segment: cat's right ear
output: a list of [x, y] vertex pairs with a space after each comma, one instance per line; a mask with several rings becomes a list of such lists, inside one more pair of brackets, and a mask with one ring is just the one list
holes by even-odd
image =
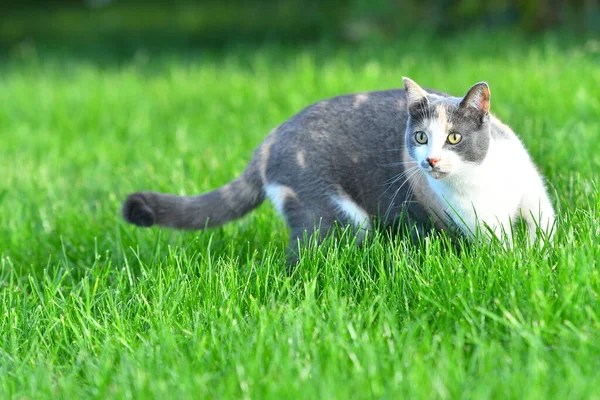
[[474, 109], [483, 114], [487, 114], [490, 109], [490, 90], [488, 84], [485, 82], [479, 82], [474, 85], [470, 88], [468, 92], [460, 103], [460, 108], [470, 108]]
[[409, 109], [416, 106], [428, 103], [427, 92], [423, 89], [415, 82], [407, 77], [403, 77], [403, 82], [406, 93], [407, 101], [407, 105]]

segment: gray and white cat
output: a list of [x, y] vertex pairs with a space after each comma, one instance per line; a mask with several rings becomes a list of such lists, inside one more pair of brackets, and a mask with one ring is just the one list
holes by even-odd
[[495, 236], [510, 243], [513, 224], [520, 219], [525, 220], [531, 242], [540, 230], [545, 238], [551, 238], [554, 224], [554, 211], [540, 175], [522, 144], [512, 130], [490, 114], [490, 91], [486, 82], [477, 83], [460, 99], [435, 91], [426, 91], [409, 78], [403, 78], [405, 90], [391, 90], [340, 96], [311, 105], [272, 131], [257, 149], [244, 172], [233, 181], [211, 192], [190, 197], [150, 192], [140, 192], [129, 195], [123, 207], [124, 218], [135, 225], [147, 227], [157, 225], [180, 229], [199, 229], [218, 226], [249, 213], [268, 196], [291, 228], [290, 249], [294, 253], [300, 239], [317, 231], [323, 238], [335, 224], [353, 227], [359, 238], [377, 222], [386, 226], [405, 216], [419, 227], [431, 226], [438, 230], [451, 230], [474, 240]]

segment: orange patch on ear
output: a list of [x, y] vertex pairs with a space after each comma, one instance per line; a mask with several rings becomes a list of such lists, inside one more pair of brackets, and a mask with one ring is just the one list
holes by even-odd
[[489, 113], [490, 105], [490, 93], [489, 86], [484, 82], [479, 82], [471, 87], [461, 102], [459, 107], [471, 107], [476, 109], [481, 112]]
[[481, 94], [480, 104], [480, 108], [482, 111], [489, 112], [490, 108], [490, 92], [488, 87], [484, 87]]

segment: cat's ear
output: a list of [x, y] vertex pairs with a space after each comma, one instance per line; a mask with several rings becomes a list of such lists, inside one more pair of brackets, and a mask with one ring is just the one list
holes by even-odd
[[485, 82], [479, 82], [472, 86], [464, 97], [460, 103], [460, 108], [473, 108], [480, 112], [484, 114], [488, 113], [490, 108], [490, 90], [488, 84]]
[[414, 106], [428, 101], [427, 98], [427, 92], [423, 89], [415, 82], [407, 77], [403, 77], [403, 82], [406, 93], [407, 100], [407, 104], [409, 109]]

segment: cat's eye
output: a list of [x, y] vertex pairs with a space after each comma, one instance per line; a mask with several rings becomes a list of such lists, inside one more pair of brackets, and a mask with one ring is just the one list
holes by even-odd
[[459, 143], [462, 139], [462, 135], [461, 134], [456, 132], [452, 132], [447, 136], [447, 140], [449, 144], [455, 145]]
[[415, 141], [420, 144], [425, 144], [428, 142], [428, 138], [426, 133], [422, 131], [419, 131], [415, 133]]

